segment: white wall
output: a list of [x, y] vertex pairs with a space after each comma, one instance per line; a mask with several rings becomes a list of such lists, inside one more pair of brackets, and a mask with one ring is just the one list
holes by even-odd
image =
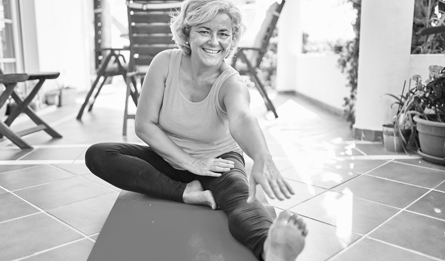
[[[33, 56], [25, 56], [25, 68], [29, 67], [34, 71], [59, 71], [61, 74], [57, 82], [64, 85], [74, 87], [80, 90], [85, 90], [90, 87], [91, 61], [90, 56], [93, 55], [90, 51], [90, 46], [93, 41], [94, 30], [93, 23], [93, 13], [91, 1], [84, 0], [80, 1], [60, 0], [22, 0], [22, 4], [28, 5], [32, 1], [35, 8], [34, 12], [35, 18], [36, 41], [35, 46], [37, 54]], [[56, 81], [48, 81], [47, 86], [53, 85]]]
[[301, 54], [296, 58], [297, 64], [295, 75], [296, 83], [294, 90], [311, 98], [319, 101], [342, 112], [343, 109], [344, 97], [349, 96], [349, 90], [346, 86], [348, 82], [345, 74], [341, 72], [337, 64], [339, 56], [335, 54], [326, 55], [308, 54]]
[[362, 7], [359, 64], [358, 81], [358, 86], [356, 108], [356, 121], [354, 128], [370, 130], [380, 130], [383, 123], [391, 122], [393, 116], [390, 110], [390, 106], [391, 100], [383, 98], [382, 94], [388, 92], [392, 92], [399, 89], [403, 86], [403, 82], [408, 78], [409, 70], [414, 0], [362, 0]]

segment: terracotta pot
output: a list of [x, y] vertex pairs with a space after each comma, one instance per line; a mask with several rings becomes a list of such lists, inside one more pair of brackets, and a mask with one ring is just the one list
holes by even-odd
[[436, 158], [445, 159], [445, 123], [437, 122], [433, 121], [425, 120], [416, 115], [413, 120], [417, 122], [417, 128], [419, 135], [420, 148], [422, 153]]

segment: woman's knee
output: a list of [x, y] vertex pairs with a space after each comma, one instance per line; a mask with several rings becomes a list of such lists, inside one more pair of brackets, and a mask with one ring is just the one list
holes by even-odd
[[111, 144], [105, 143], [99, 143], [93, 145], [88, 148], [85, 154], [85, 163], [88, 168], [94, 173], [94, 169], [96, 168], [97, 164], [101, 164], [105, 159], [107, 156], [107, 151], [109, 151], [110, 145]]

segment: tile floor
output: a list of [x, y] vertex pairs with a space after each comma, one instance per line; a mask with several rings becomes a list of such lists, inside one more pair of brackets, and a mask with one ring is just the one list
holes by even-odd
[[[281, 118], [270, 121], [264, 117], [264, 106], [256, 91], [252, 91], [252, 109], [257, 115], [277, 165], [298, 193], [290, 200], [281, 202], [269, 200], [278, 212], [284, 209], [291, 209], [304, 217], [309, 229], [305, 251], [296, 259], [301, 261], [336, 260], [342, 261], [411, 260], [445, 260], [445, 167], [425, 162], [416, 155], [397, 154], [385, 151], [382, 144], [352, 140], [348, 124], [341, 118], [324, 111], [297, 97], [284, 94], [272, 96]], [[28, 136], [26, 140], [35, 146], [35, 150], [19, 150], [7, 140], [0, 140], [0, 260], [86, 260], [118, 195], [120, 190], [96, 178], [84, 165], [84, 152], [89, 145], [101, 141], [140, 142], [130, 126], [128, 137], [122, 137], [123, 86], [105, 86], [91, 114], [86, 111], [81, 122], [75, 119], [82, 97], [74, 105], [60, 108], [48, 108], [41, 111], [42, 117], [63, 135], [63, 139], [52, 139], [43, 132]], [[13, 129], [20, 129], [30, 124], [23, 116]]]

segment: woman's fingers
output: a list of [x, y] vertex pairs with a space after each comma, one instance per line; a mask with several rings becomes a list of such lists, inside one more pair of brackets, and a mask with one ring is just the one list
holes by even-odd
[[287, 187], [285, 182], [286, 182], [284, 179], [280, 178], [276, 180], [278, 181], [277, 182], [280, 189], [282, 193], [286, 198], [290, 198], [293, 191], [291, 193], [288, 188], [289, 187]]
[[270, 185], [276, 197], [280, 200], [284, 200], [285, 198], [281, 190], [281, 188], [278, 184], [277, 180], [269, 180]]

